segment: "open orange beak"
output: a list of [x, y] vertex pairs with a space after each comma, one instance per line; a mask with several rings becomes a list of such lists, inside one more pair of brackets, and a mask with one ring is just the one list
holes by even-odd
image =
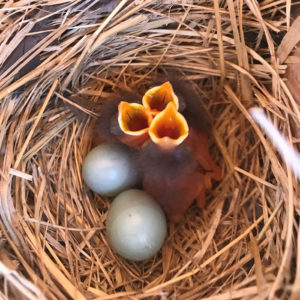
[[170, 102], [174, 104], [176, 110], [178, 110], [179, 105], [177, 96], [175, 94], [173, 90], [173, 88], [170, 82], [165, 82], [165, 83], [159, 86], [154, 87], [148, 90], [145, 94], [142, 101], [145, 108], [149, 109], [153, 116], [157, 115], [159, 112], [163, 111]]
[[153, 118], [151, 114], [143, 105], [135, 103], [130, 103], [122, 101], [118, 107], [118, 123], [120, 127], [124, 134], [120, 138], [121, 141], [126, 144], [133, 147], [138, 147], [142, 146], [145, 141], [149, 138], [148, 131]]
[[151, 124], [149, 129], [149, 133], [151, 140], [155, 143], [161, 148], [165, 150], [171, 150], [182, 143], [187, 137], [189, 132], [189, 128], [187, 123], [184, 117], [177, 110], [173, 102], [170, 102], [165, 109], [157, 114], [153, 120]]

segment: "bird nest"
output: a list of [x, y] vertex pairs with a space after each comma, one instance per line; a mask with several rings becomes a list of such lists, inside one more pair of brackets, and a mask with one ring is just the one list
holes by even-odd
[[[46, 0], [41, 3], [37, 1], [6, 1], [1, 4], [1, 29], [0, 120], [1, 248], [0, 252], [1, 296], [13, 299], [264, 299], [286, 299], [291, 296], [299, 300], [299, 236], [297, 245], [297, 235], [299, 224], [299, 186], [296, 179], [269, 140], [251, 118], [248, 109], [254, 106], [262, 107], [283, 134], [293, 143], [299, 143], [300, 112], [284, 78], [287, 63], [300, 61], [292, 52], [299, 38], [299, 32], [292, 23], [291, 13], [294, 7], [291, 1], [185, 1], [82, 1]], [[150, 88], [154, 77], [165, 72], [169, 68], [175, 68], [183, 77], [186, 83], [199, 94], [206, 117], [211, 120], [210, 153], [222, 170], [223, 178], [207, 192], [207, 204], [201, 209], [193, 204], [178, 224], [168, 222], [168, 234], [161, 251], [152, 258], [142, 262], [131, 262], [123, 259], [113, 252], [107, 241], [105, 223], [111, 200], [91, 192], [82, 181], [81, 170], [83, 159], [91, 148], [94, 124], [102, 115], [96, 104], [110, 97], [118, 87], [138, 87]]]

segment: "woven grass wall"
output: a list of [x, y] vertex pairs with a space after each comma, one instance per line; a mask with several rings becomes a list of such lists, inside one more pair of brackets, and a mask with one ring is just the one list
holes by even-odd
[[[299, 146], [300, 111], [296, 86], [291, 80], [299, 77], [299, 56], [296, 49], [300, 34], [295, 4], [289, 0], [275, 1], [238, 0], [160, 1], [64, 1], [0, 1], [1, 34], [0, 39], [0, 187], [1, 245], [0, 254], [1, 298], [6, 299], [269, 299], [300, 299], [299, 214], [299, 183], [269, 140], [251, 118], [248, 109], [254, 106], [261, 107], [292, 144]], [[150, 88], [156, 76], [165, 72], [168, 68], [176, 68], [190, 86], [198, 92], [208, 117], [212, 122], [210, 153], [223, 171], [223, 179], [207, 193], [207, 205], [201, 210], [194, 204], [179, 224], [168, 223], [168, 234], [162, 250], [153, 258], [139, 263], [126, 261], [114, 253], [107, 242], [105, 222], [111, 200], [92, 193], [82, 181], [81, 168], [84, 157], [91, 148], [95, 121], [102, 116], [96, 104], [110, 97], [119, 86], [131, 88]], [[287, 66], [293, 67], [290, 77], [285, 76]]]

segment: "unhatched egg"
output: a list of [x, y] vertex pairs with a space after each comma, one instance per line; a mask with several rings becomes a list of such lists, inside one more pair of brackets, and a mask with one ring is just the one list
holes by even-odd
[[106, 223], [107, 229], [107, 236], [111, 246], [120, 255], [129, 260], [138, 261], [150, 258], [160, 249], [165, 239], [167, 227], [165, 215], [160, 207], [150, 195], [141, 190], [132, 189], [123, 192], [116, 197], [113, 201], [108, 214]]
[[93, 191], [105, 196], [114, 196], [126, 189], [133, 187], [138, 182], [138, 174], [137, 169], [133, 161], [131, 153], [126, 146], [116, 144], [104, 143], [90, 150], [83, 163], [82, 170], [83, 179], [86, 183]]

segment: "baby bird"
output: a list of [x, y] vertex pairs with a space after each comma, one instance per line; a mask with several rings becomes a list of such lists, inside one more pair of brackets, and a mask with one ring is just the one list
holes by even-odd
[[209, 140], [208, 138], [210, 134], [211, 126], [207, 116], [202, 105], [201, 96], [185, 81], [174, 71], [169, 73], [169, 80], [173, 87], [174, 91], [178, 98], [179, 104], [179, 111], [181, 106], [182, 107], [181, 111], [187, 122], [189, 127], [189, 134], [185, 142], [191, 147], [194, 156], [203, 168], [212, 175], [210, 176], [217, 181], [220, 181], [222, 177], [222, 173], [220, 167], [214, 162], [209, 153]]
[[141, 149], [138, 155], [138, 164], [143, 175], [143, 186], [144, 190], [153, 196], [163, 208], [171, 221], [179, 222], [195, 199], [199, 207], [205, 206], [205, 191], [211, 187], [211, 179], [221, 180], [221, 170], [215, 163], [209, 154], [208, 145], [208, 123], [205, 118], [205, 115], [198, 101], [200, 97], [187, 86], [180, 82], [177, 85], [173, 82], [175, 94], [178, 95], [178, 99], [179, 103], [184, 103], [182, 114], [177, 111], [175, 104], [171, 102], [167, 104], [166, 108], [155, 116], [149, 128], [149, 134], [151, 141], [145, 144]]
[[151, 114], [140, 104], [142, 96], [138, 94], [123, 90], [120, 90], [108, 99], [101, 99], [99, 111], [100, 116], [97, 120], [94, 128], [93, 145], [94, 146], [104, 142], [117, 143], [123, 143], [131, 147], [137, 148], [141, 146], [148, 137], [148, 128], [152, 120]]
[[170, 81], [165, 82], [146, 91], [143, 97], [136, 95], [123, 93], [103, 102], [100, 117], [95, 128], [95, 133], [102, 142], [124, 143], [135, 149], [135, 155], [142, 177], [143, 189], [155, 198], [170, 219], [175, 222], [179, 222], [195, 199], [199, 207], [203, 207], [205, 203], [205, 191], [211, 187], [211, 179], [221, 180], [221, 170], [215, 163], [209, 154], [208, 143], [209, 126], [200, 102], [200, 96], [194, 92], [188, 84], [184, 84], [180, 78], [170, 78]]

